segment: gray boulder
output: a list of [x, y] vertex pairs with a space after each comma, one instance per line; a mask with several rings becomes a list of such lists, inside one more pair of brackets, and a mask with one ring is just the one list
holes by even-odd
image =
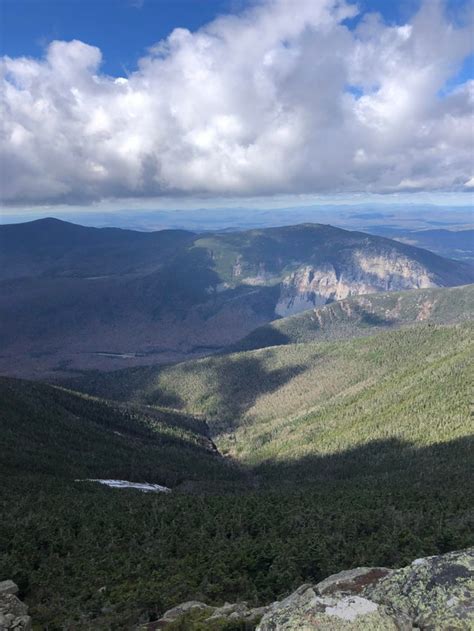
[[409, 566], [395, 571], [383, 578], [379, 582], [367, 587], [364, 591], [364, 596], [380, 603], [387, 603], [406, 613], [412, 620], [415, 627], [428, 631], [435, 630], [474, 630], [474, 547], [466, 550], [416, 560]]
[[343, 631], [347, 630], [360, 631], [408, 631], [412, 628], [408, 619], [404, 616], [397, 617], [390, 609], [365, 598], [355, 595], [335, 594], [331, 596], [321, 596], [317, 593], [317, 589], [310, 586], [303, 586], [281, 602], [274, 603], [262, 619], [257, 631]]
[[248, 608], [247, 603], [243, 602], [241, 603], [231, 604], [227, 603], [221, 607], [215, 608], [213, 614], [206, 620], [209, 621], [223, 619], [251, 623], [258, 623], [269, 607]]
[[16, 595], [17, 594], [19, 590], [17, 585], [11, 580], [3, 580], [5, 581], [0, 581], [0, 596], [2, 596], [6, 594], [12, 594]]
[[419, 629], [423, 631], [474, 631], [474, 548], [466, 550], [415, 560], [410, 566], [397, 570], [389, 570], [385, 568], [358, 568], [333, 575], [314, 586], [305, 584], [284, 600], [271, 605], [258, 627], [258, 631], [303, 631], [351, 629], [356, 630], [385, 630], [396, 629], [400, 631]]
[[28, 612], [28, 608], [16, 595], [18, 592], [18, 587], [10, 580], [0, 582], [0, 631], [12, 630], [19, 631], [31, 631], [32, 627], [32, 622]]
[[184, 615], [196, 610], [203, 611], [207, 610], [211, 614], [215, 608], [199, 601], [188, 601], [183, 603], [182, 603], [171, 609], [166, 611], [158, 621], [158, 627], [164, 627], [171, 622], [172, 622]]
[[378, 582], [382, 578], [389, 575], [394, 571], [387, 568], [379, 567], [367, 568], [369, 567], [360, 567], [354, 569], [340, 572], [325, 579], [316, 585], [317, 592], [321, 595], [328, 595], [336, 593], [358, 594], [371, 585]]

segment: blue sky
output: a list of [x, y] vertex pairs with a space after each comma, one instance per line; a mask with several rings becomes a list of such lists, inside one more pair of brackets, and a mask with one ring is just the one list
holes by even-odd
[[[78, 39], [99, 47], [104, 54], [103, 71], [116, 76], [135, 69], [137, 60], [145, 54], [148, 47], [167, 36], [175, 27], [183, 27], [193, 31], [203, 26], [219, 15], [239, 12], [253, 3], [248, 0], [0, 0], [2, 28], [0, 42], [0, 53], [15, 57], [23, 55], [39, 57], [49, 42], [56, 39], [65, 40]], [[370, 12], [379, 12], [388, 24], [401, 24], [410, 19], [420, 7], [421, 0], [357, 0], [361, 11], [357, 18], [346, 22], [353, 29], [365, 13]], [[454, 81], [458, 83], [474, 76], [474, 61], [472, 55]], [[470, 0], [450, 0], [447, 4], [447, 10], [460, 16]]]
[[[4, 137], [11, 139], [0, 155], [6, 208], [94, 205], [146, 207], [179, 206], [222, 204], [222, 200], [280, 199], [287, 194], [291, 205], [301, 197], [369, 199], [371, 195], [459, 196], [460, 204], [474, 191], [473, 124], [468, 81], [474, 78], [473, 0], [348, 0], [343, 9], [332, 0], [0, 0], [0, 53], [4, 55], [5, 103]], [[160, 41], [167, 41], [159, 53], [149, 50]], [[188, 29], [189, 35], [180, 32], [166, 40], [175, 28]], [[231, 21], [212, 22], [219, 16], [233, 16]], [[369, 16], [375, 12], [382, 16], [378, 21]]]
[[168, 35], [175, 27], [184, 27], [193, 31], [214, 19], [215, 15], [232, 12], [245, 5], [244, 1], [224, 0], [131, 0], [1, 0], [3, 28], [0, 45], [2, 53], [15, 57], [21, 55], [40, 56], [46, 44], [55, 39], [67, 40], [78, 39], [101, 48], [104, 55], [103, 71], [115, 75], [122, 75], [124, 68], [133, 70], [139, 57], [145, 54], [147, 48]]

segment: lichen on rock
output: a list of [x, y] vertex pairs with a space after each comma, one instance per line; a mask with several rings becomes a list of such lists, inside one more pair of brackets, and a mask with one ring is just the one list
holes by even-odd
[[264, 607], [250, 608], [246, 602], [232, 604], [226, 603], [219, 608], [195, 601], [184, 603], [165, 613], [161, 619], [145, 628], [150, 629], [166, 628], [193, 631], [220, 631], [237, 628], [260, 631], [383, 631], [471, 631], [474, 627], [474, 548], [416, 560], [409, 566], [395, 571], [382, 567], [360, 567], [334, 574], [317, 584], [304, 584], [284, 599]]
[[264, 617], [258, 627], [258, 631], [311, 631], [315, 630], [326, 631], [343, 631], [347, 630], [362, 631], [378, 631], [382, 629], [389, 631], [411, 631], [411, 626], [405, 617], [398, 618], [387, 608], [363, 597], [337, 594], [333, 596], [317, 596], [317, 588], [307, 587], [304, 592], [298, 591], [280, 603], [276, 603]]
[[474, 628], [474, 547], [466, 550], [416, 560], [409, 566], [395, 571], [374, 585], [368, 587], [363, 591], [366, 597], [382, 603], [389, 603], [407, 613], [417, 627], [428, 630], [435, 629], [466, 630]]

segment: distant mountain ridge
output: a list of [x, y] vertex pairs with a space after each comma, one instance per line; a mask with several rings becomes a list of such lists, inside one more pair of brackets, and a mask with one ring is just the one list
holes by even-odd
[[283, 316], [352, 296], [383, 291], [463, 285], [474, 281], [474, 268], [461, 262], [442, 258], [428, 251], [382, 237], [344, 230], [327, 225], [311, 224], [239, 232], [197, 234], [179, 230], [167, 230], [149, 233], [109, 228], [86, 228], [51, 218], [23, 224], [0, 226], [1, 275], [0, 288], [1, 343], [0, 372], [17, 376], [42, 377], [66, 370], [107, 369], [180, 360], [217, 351], [243, 337], [255, 328]]

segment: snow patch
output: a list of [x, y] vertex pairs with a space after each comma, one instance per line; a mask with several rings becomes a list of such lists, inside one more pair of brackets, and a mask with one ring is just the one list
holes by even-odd
[[108, 479], [87, 479], [85, 480], [74, 480], [77, 482], [87, 481], [90, 482], [95, 482], [114, 488], [131, 488], [139, 490], [143, 492], [162, 492], [167, 493], [172, 492], [170, 488], [158, 484], [144, 483], [136, 483], [124, 480]]

